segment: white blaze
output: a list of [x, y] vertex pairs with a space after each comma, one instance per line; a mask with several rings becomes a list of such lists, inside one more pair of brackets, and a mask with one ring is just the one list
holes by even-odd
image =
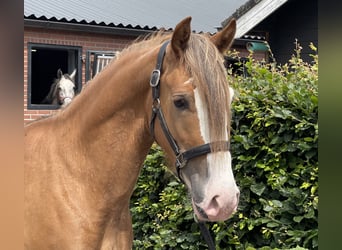
[[201, 135], [204, 141], [204, 143], [209, 143], [210, 141], [209, 127], [208, 118], [208, 111], [207, 107], [204, 102], [203, 102], [199, 93], [198, 88], [195, 88], [194, 93], [195, 99], [195, 103], [197, 111], [199, 122]]
[[[207, 154], [207, 161], [209, 173], [209, 179], [207, 185], [205, 189], [205, 197], [206, 197], [202, 203], [202, 208], [206, 209], [206, 212], [210, 214], [210, 202], [213, 197], [219, 197], [217, 200], [220, 208], [233, 206], [236, 201], [236, 195], [238, 191], [233, 174], [232, 170], [231, 161], [231, 155], [229, 151], [225, 151], [223, 152], [218, 152]], [[195, 102], [198, 116], [201, 135], [205, 143], [209, 143], [211, 142], [210, 138], [208, 116], [208, 109], [206, 103], [202, 100], [197, 88], [194, 90]], [[223, 138], [220, 139], [228, 141], [228, 133], [227, 130]], [[233, 89], [229, 88], [230, 92], [230, 101], [232, 100], [233, 94]], [[226, 117], [225, 129], [228, 125], [228, 117]]]

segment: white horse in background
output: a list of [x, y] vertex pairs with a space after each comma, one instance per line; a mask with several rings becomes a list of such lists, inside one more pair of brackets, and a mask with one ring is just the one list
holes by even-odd
[[68, 74], [63, 74], [62, 70], [58, 68], [57, 74], [57, 78], [51, 86], [48, 95], [43, 99], [42, 104], [47, 104], [60, 105], [61, 107], [65, 107], [71, 102], [75, 95], [75, 91], [76, 87], [75, 84], [76, 68], [70, 75]]

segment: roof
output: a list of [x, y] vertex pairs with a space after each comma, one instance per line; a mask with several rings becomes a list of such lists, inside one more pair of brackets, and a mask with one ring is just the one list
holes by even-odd
[[136, 0], [32, 0], [24, 0], [24, 18], [27, 20], [38, 20], [81, 24], [86, 25], [95, 25], [105, 27], [113, 27], [124, 28], [132, 30], [154, 30], [165, 28], [166, 30], [173, 29], [179, 21], [188, 16], [193, 16], [192, 27], [193, 31], [214, 33], [227, 24], [229, 20], [233, 17], [237, 19], [237, 27], [236, 38], [241, 38], [249, 31], [281, 6], [289, 0], [217, 0], [213, 1], [203, 0], [146, 0], [142, 1]]
[[266, 18], [289, 0], [249, 0], [244, 2], [244, 4], [239, 7], [233, 14], [222, 22], [222, 26], [228, 25], [229, 20], [234, 17], [237, 21], [237, 31], [235, 37], [238, 38], [245, 34]]
[[193, 20], [192, 25], [192, 29], [197, 32], [206, 32], [215, 33], [220, 26], [221, 28], [221, 22], [230, 16], [242, 5], [247, 1], [245, 0], [217, 0], [213, 1], [203, 0], [179, 0], [175, 1], [169, 0], [146, 0], [144, 1], [138, 0], [43, 0], [24, 0], [24, 18], [28, 19], [49, 20], [99, 25], [151, 30], [163, 28], [172, 30], [179, 21], [188, 16], [192, 16]]

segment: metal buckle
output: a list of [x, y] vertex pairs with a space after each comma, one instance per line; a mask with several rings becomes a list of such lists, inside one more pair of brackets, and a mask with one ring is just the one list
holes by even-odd
[[152, 110], [155, 114], [160, 108], [160, 103], [161, 105], [160, 100], [159, 98], [156, 99], [154, 99], [152, 105]]
[[160, 77], [161, 73], [159, 69], [154, 69], [151, 74], [150, 85], [151, 87], [155, 87], [158, 86], [160, 79]]
[[186, 166], [187, 162], [188, 161], [184, 160], [183, 155], [181, 152], [180, 154], [176, 155], [176, 167], [180, 169], [184, 168]]

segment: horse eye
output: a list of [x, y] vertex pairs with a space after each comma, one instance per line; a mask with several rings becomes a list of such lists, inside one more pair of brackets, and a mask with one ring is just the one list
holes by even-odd
[[183, 110], [188, 108], [189, 106], [188, 101], [184, 98], [181, 98], [174, 100], [174, 104], [176, 108], [181, 109]]

